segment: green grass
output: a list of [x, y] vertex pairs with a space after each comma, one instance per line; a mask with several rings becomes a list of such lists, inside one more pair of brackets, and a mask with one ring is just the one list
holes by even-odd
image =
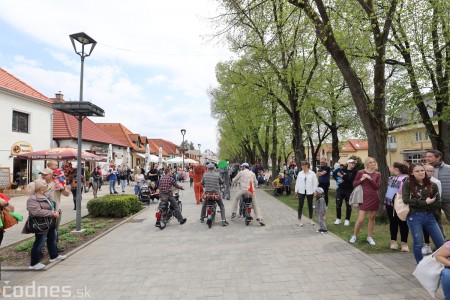
[[[373, 238], [376, 242], [376, 246], [371, 246], [366, 242], [367, 234], [368, 215], [359, 232], [357, 242], [353, 245], [357, 248], [368, 254], [377, 254], [399, 252], [389, 249], [390, 243], [390, 236], [389, 225], [387, 217], [377, 215], [373, 234]], [[353, 234], [354, 225], [358, 216], [358, 209], [353, 208], [350, 221], [350, 226], [343, 226], [343, 222], [339, 225], [335, 225], [333, 224], [336, 219], [336, 192], [333, 190], [329, 190], [329, 201], [326, 216], [326, 225], [329, 231], [347, 242]], [[278, 200], [297, 211], [298, 209], [298, 199], [293, 190], [291, 196], [284, 195], [276, 197]], [[308, 216], [308, 208], [306, 200], [303, 209], [303, 216]], [[412, 251], [412, 240], [409, 234], [408, 241], [410, 251]], [[342, 215], [344, 219], [345, 217], [346, 208], [344, 203], [342, 209]], [[271, 195], [273, 195], [272, 189], [269, 186], [265, 191]], [[398, 233], [398, 238], [397, 240], [400, 247], [400, 233]], [[317, 223], [317, 218], [313, 214], [313, 220]]]

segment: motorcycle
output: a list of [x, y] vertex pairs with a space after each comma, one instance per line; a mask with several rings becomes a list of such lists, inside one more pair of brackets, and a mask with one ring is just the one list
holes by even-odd
[[252, 208], [253, 210], [252, 195], [249, 193], [244, 193], [241, 198], [240, 200], [239, 209], [239, 216], [243, 218], [244, 218], [245, 223], [248, 227], [249, 224], [253, 219], [252, 215], [251, 217]]
[[206, 214], [207, 222], [206, 222], [209, 228], [211, 228], [213, 223], [215, 223], [215, 219], [217, 207], [217, 202], [220, 198], [219, 194], [215, 194], [211, 193], [212, 194], [205, 194], [206, 208]]
[[[167, 224], [174, 216], [175, 211], [173, 207], [168, 200], [168, 195], [162, 194], [161, 195], [161, 200], [157, 209], [157, 211], [155, 215], [157, 220], [156, 227], [159, 227], [160, 230], [163, 230], [166, 226]], [[182, 210], [182, 204], [180, 198], [179, 192], [175, 192], [173, 197], [174, 197], [177, 203], [180, 210], [181, 212]]]

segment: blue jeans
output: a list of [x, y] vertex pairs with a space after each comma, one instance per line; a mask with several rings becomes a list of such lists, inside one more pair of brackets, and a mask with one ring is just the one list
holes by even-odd
[[444, 243], [444, 238], [433, 213], [427, 212], [416, 212], [408, 217], [407, 221], [413, 240], [413, 251], [417, 264], [421, 261], [423, 257], [421, 250], [423, 241], [423, 229], [425, 229], [430, 235], [436, 248], [441, 247]]
[[125, 191], [125, 187], [127, 183], [126, 179], [122, 179], [120, 180], [122, 191], [123, 193]]
[[441, 274], [441, 285], [445, 299], [446, 300], [450, 300], [450, 268], [444, 268]]
[[115, 188], [115, 184], [116, 180], [110, 180], [110, 194], [114, 193], [118, 193], [117, 192]]
[[139, 191], [139, 186], [137, 183], [134, 187], [134, 191], [135, 195], [138, 195]]
[[35, 239], [31, 252], [31, 259], [30, 266], [33, 266], [40, 262], [41, 256], [41, 249], [44, 242], [47, 237], [47, 247], [51, 260], [59, 256], [57, 248], [56, 239], [57, 232], [55, 228], [54, 227], [48, 231], [47, 234], [35, 234]]

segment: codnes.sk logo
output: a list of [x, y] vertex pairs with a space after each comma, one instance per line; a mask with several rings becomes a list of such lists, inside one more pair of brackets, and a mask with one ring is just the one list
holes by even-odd
[[90, 294], [91, 290], [86, 287], [82, 288], [74, 289], [70, 286], [48, 285], [38, 285], [34, 280], [28, 285], [14, 285], [9, 281], [3, 281], [0, 290], [0, 298], [67, 298], [89, 298], [92, 296]]

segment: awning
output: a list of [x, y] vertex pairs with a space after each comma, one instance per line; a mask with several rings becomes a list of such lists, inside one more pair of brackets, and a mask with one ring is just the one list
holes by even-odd
[[404, 150], [399, 153], [403, 154], [423, 154], [428, 150]]
[[136, 152], [131, 153], [145, 159], [145, 154], [138, 153]]

